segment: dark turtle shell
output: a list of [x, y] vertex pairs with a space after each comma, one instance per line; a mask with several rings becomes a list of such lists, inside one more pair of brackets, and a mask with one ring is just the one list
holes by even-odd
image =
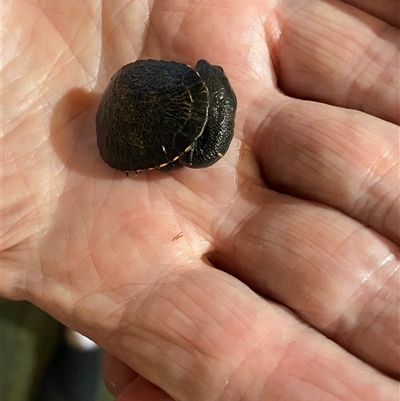
[[96, 127], [98, 145], [102, 159], [113, 168], [124, 171], [137, 171], [156, 168], [166, 170], [187, 166], [193, 168], [205, 167], [214, 163], [227, 151], [233, 135], [234, 116], [236, 109], [236, 98], [221, 67], [211, 65], [204, 60], [200, 60], [195, 68], [176, 62], [149, 60], [139, 60], [123, 67], [114, 75], [104, 93], [96, 115]]

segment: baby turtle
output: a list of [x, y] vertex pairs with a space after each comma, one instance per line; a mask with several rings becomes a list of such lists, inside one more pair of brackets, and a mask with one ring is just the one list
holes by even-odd
[[101, 156], [106, 163], [115, 169], [127, 172], [157, 169], [168, 171], [182, 167], [199, 168], [207, 167], [215, 163], [227, 152], [233, 136], [236, 107], [236, 97], [221, 66], [213, 66], [201, 59], [194, 68], [177, 62], [150, 60], [138, 60], [124, 66], [114, 74], [102, 97], [96, 116], [97, 141]]

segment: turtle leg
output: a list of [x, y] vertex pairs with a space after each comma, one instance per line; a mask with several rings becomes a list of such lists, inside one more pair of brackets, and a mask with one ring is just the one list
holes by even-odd
[[219, 160], [224, 154], [227, 148], [222, 149], [223, 153], [219, 151], [219, 144], [218, 139], [222, 138], [217, 138], [210, 133], [206, 126], [203, 133], [199, 138], [195, 140], [190, 150], [182, 155], [179, 160], [180, 164], [190, 168], [202, 168], [210, 166]]
[[210, 65], [206, 60], [200, 60], [196, 65], [195, 69], [207, 85], [210, 94], [209, 101], [208, 119], [203, 132], [194, 142], [191, 149], [180, 157], [179, 162], [183, 165], [192, 168], [200, 168], [207, 167], [215, 163], [225, 154], [229, 147], [234, 133], [234, 121], [237, 103], [235, 95], [221, 67]]

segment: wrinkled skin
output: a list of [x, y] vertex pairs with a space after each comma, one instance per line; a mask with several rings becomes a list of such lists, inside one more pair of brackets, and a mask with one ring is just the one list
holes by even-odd
[[[8, 298], [29, 300], [72, 328], [92, 338], [108, 351], [104, 366], [106, 384], [117, 400], [242, 401], [291, 400], [396, 401], [399, 394], [399, 59], [398, 2], [394, 0], [333, 2], [320, 0], [188, 1], [4, 1], [3, 5], [2, 56], [2, 244], [1, 294]], [[172, 59], [192, 64], [202, 57], [224, 68], [238, 98], [235, 137], [227, 154], [218, 164], [203, 170], [182, 169], [168, 174], [154, 171], [127, 178], [101, 161], [96, 145], [94, 119], [100, 96], [113, 73], [121, 66], [138, 58]]]

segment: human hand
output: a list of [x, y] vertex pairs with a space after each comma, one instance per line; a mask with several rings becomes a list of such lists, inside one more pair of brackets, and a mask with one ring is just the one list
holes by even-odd
[[[105, 363], [106, 383], [118, 400], [235, 400], [396, 400], [399, 393], [399, 276], [398, 135], [399, 113], [398, 24], [395, 1], [361, 2], [368, 12], [329, 1], [178, 2], [111, 1], [100, 4], [89, 0], [77, 2], [5, 2], [3, 36], [2, 243], [1, 292], [6, 297], [31, 301], [67, 325], [92, 338], [110, 353]], [[235, 135], [231, 148], [222, 160], [206, 170], [183, 169], [167, 174], [148, 171], [130, 179], [108, 167], [99, 157], [94, 130], [94, 118], [100, 95], [112, 74], [121, 66], [138, 58], [172, 59], [193, 65], [200, 57], [223, 67], [239, 99]], [[182, 238], [171, 240], [182, 231]]]

